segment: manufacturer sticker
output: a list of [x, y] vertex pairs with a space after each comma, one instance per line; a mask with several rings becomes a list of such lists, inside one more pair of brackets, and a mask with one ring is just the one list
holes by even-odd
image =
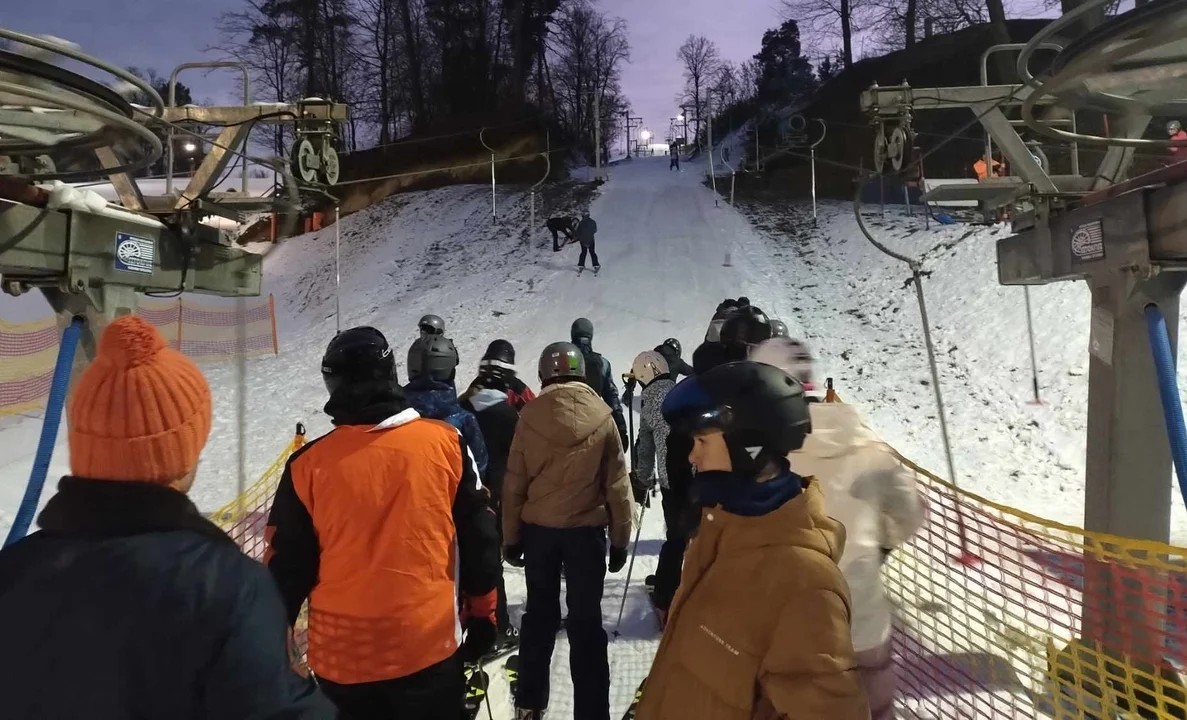
[[114, 266], [116, 270], [146, 274], [152, 274], [155, 255], [155, 242], [151, 239], [138, 237], [123, 233], [117, 233]]
[[1085, 262], [1103, 259], [1105, 255], [1102, 226], [1100, 219], [1077, 227], [1072, 233], [1071, 240], [1071, 248], [1073, 259], [1079, 262]]

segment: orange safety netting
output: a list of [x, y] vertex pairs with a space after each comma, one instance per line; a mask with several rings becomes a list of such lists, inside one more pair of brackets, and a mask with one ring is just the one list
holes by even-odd
[[[218, 306], [195, 303], [187, 299], [139, 298], [137, 314], [155, 326], [170, 345], [198, 362], [232, 359], [242, 353], [250, 357], [279, 354], [273, 298], [246, 298], [242, 318], [237, 305]], [[43, 406], [51, 382], [60, 336], [55, 317], [17, 325], [0, 322], [0, 416], [24, 412]]]

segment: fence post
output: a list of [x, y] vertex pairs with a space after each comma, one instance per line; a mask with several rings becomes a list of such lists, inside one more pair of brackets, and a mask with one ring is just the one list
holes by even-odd
[[278, 339], [276, 318], [275, 309], [274, 297], [271, 293], [268, 298], [269, 313], [270, 317], [272, 335], [274, 350], [274, 355], [278, 355]]

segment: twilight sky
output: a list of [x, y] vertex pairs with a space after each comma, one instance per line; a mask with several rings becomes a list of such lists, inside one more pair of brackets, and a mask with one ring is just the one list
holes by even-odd
[[[181, 62], [214, 58], [204, 56], [203, 48], [218, 41], [215, 20], [221, 13], [241, 6], [241, 0], [204, 0], [200, 3], [184, 3], [180, 0], [36, 0], [21, 4], [20, 11], [0, 18], [0, 25], [20, 32], [55, 35], [79, 43], [84, 51], [120, 66], [154, 67], [164, 75]], [[670, 118], [678, 113], [674, 100], [684, 81], [675, 53], [688, 34], [704, 34], [715, 41], [726, 58], [740, 62], [757, 52], [763, 31], [780, 23], [777, 0], [736, 0], [724, 5], [718, 0], [595, 0], [595, 5], [605, 13], [626, 19], [630, 33], [631, 63], [624, 68], [624, 88], [633, 105], [635, 115], [642, 115], [645, 125], [662, 138]], [[181, 80], [193, 88], [196, 101], [227, 101], [227, 76], [219, 72], [204, 78], [200, 71], [188, 71]]]

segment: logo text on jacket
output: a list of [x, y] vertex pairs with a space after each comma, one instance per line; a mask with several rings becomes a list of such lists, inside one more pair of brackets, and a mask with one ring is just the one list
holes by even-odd
[[739, 651], [706, 626], [702, 624], [699, 628], [708, 635], [720, 645], [732, 654], [736, 656], [740, 655]]

